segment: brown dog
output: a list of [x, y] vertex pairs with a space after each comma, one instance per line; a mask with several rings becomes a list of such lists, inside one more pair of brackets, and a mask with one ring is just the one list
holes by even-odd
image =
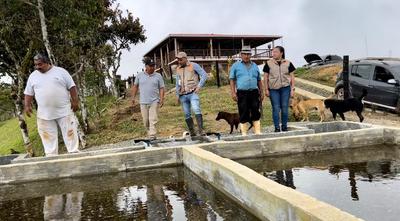
[[[238, 127], [238, 126], [240, 122], [240, 118], [238, 113], [237, 113], [219, 112], [216, 118], [216, 121], [218, 121], [222, 119], [224, 119], [230, 126], [231, 127], [230, 134], [232, 134], [234, 126], [237, 131]], [[251, 125], [249, 128], [250, 129], [253, 127], [252, 122]]]
[[325, 109], [324, 100], [320, 99], [312, 99], [304, 100], [300, 98], [296, 97], [291, 100], [290, 108], [291, 106], [293, 113], [296, 120], [307, 121], [309, 121], [309, 111], [313, 110], [317, 110], [320, 117], [320, 122], [323, 122], [325, 119]]

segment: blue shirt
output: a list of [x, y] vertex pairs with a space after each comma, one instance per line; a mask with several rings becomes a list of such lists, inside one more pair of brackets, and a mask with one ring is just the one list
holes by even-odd
[[[189, 62], [193, 65], [193, 69], [199, 76], [199, 85], [198, 85], [200, 88], [204, 86], [207, 79], [207, 74], [203, 68], [198, 64], [193, 62]], [[179, 96], [180, 87], [181, 87], [179, 83], [180, 78], [178, 74], [176, 74], [176, 95]]]
[[245, 63], [244, 62], [239, 60], [232, 65], [229, 78], [232, 80], [236, 81], [236, 86], [238, 90], [247, 90], [258, 89], [258, 83], [261, 79], [261, 75], [258, 66], [253, 62], [251, 62], [250, 67], [247, 67]]

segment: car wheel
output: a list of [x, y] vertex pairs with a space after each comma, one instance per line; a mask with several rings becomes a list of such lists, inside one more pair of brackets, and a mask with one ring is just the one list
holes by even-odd
[[342, 87], [338, 89], [336, 95], [337, 95], [337, 99], [339, 100], [343, 100], [344, 98], [344, 88]]

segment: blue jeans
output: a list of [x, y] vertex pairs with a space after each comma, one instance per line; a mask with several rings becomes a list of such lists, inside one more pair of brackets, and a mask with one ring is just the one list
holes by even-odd
[[191, 108], [192, 108], [195, 115], [201, 114], [200, 101], [198, 94], [193, 92], [194, 93], [192, 93], [185, 95], [181, 95], [179, 98], [182, 105], [185, 116], [185, 119], [187, 119], [191, 117]]
[[270, 97], [272, 106], [273, 114], [273, 119], [275, 128], [280, 128], [279, 115], [280, 112], [281, 116], [281, 120], [282, 128], [287, 128], [288, 116], [289, 101], [290, 97], [291, 88], [292, 87], [289, 86], [278, 89], [270, 89]]

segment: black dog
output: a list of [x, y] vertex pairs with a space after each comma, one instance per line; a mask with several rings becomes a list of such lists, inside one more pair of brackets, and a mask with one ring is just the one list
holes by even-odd
[[362, 113], [364, 106], [362, 102], [362, 100], [367, 94], [367, 90], [363, 89], [362, 95], [358, 98], [349, 98], [344, 100], [326, 99], [324, 102], [326, 108], [329, 108], [332, 113], [334, 119], [336, 120], [336, 115], [339, 114], [343, 121], [344, 119], [345, 121], [344, 113], [350, 111], [355, 111], [361, 122], [364, 120]]
[[[222, 119], [224, 119], [230, 126], [231, 127], [230, 134], [232, 134], [234, 126], [237, 131], [238, 127], [238, 126], [240, 122], [240, 118], [238, 113], [237, 113], [219, 112], [216, 119], [218, 121]], [[253, 126], [252, 122], [251, 124], [249, 128], [247, 129], [251, 129]]]

